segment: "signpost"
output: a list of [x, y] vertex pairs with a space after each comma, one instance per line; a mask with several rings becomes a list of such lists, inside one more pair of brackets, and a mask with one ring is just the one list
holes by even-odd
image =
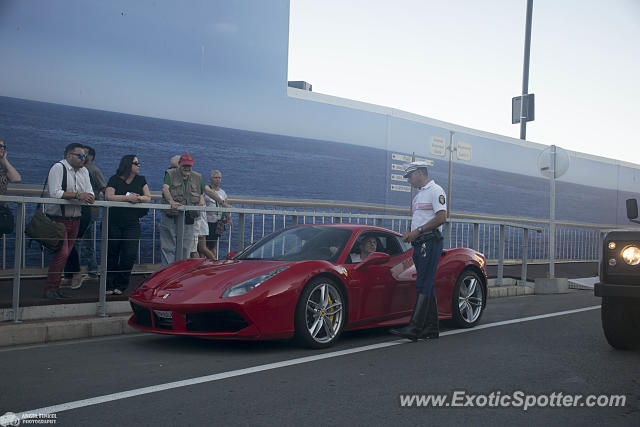
[[537, 160], [537, 166], [542, 175], [550, 178], [550, 201], [549, 242], [550, 246], [549, 253], [549, 278], [554, 280], [555, 276], [555, 185], [555, 179], [563, 175], [568, 170], [569, 164], [569, 156], [567, 152], [561, 148], [552, 145], [540, 153]]

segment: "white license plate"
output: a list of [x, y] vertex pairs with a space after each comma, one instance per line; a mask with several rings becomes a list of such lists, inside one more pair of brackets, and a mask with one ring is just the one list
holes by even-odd
[[155, 315], [159, 317], [159, 318], [170, 319], [172, 318], [172, 312], [170, 311], [154, 310]]

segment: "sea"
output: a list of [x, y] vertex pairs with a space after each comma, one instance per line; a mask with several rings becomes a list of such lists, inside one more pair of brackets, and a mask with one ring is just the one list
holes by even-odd
[[[216, 169], [222, 172], [222, 186], [229, 195], [346, 201], [401, 206], [409, 206], [410, 193], [391, 190], [391, 172], [392, 156], [396, 151], [331, 141], [295, 137], [155, 118], [6, 97], [0, 97], [0, 136], [8, 147], [7, 156], [27, 184], [42, 184], [51, 165], [63, 158], [64, 147], [71, 142], [79, 142], [93, 147], [96, 151], [95, 163], [103, 172], [107, 180], [115, 173], [121, 156], [135, 153], [142, 164], [140, 173], [145, 176], [151, 190], [160, 190], [165, 171], [172, 156], [186, 152], [191, 153], [195, 160], [194, 170], [202, 173], [206, 180], [210, 171]], [[549, 182], [546, 178], [521, 175], [455, 162], [453, 166], [452, 192], [450, 206], [452, 211], [538, 218], [545, 221], [549, 216]], [[607, 224], [615, 224], [625, 220], [619, 210], [610, 208], [629, 195], [620, 192], [558, 181], [557, 188], [556, 216], [558, 220]], [[429, 175], [447, 191], [449, 163], [435, 158]]]

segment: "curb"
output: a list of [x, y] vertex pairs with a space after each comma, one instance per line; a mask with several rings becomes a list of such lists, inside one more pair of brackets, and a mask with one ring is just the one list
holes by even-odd
[[91, 317], [77, 319], [30, 321], [19, 323], [9, 323], [0, 325], [0, 347], [33, 344], [42, 344], [57, 341], [125, 334], [140, 332], [130, 327], [127, 323], [131, 313], [122, 313], [103, 318]]
[[491, 299], [495, 298], [516, 296], [533, 295], [534, 293], [534, 286], [529, 284], [524, 285], [490, 286], [488, 288], [488, 298]]

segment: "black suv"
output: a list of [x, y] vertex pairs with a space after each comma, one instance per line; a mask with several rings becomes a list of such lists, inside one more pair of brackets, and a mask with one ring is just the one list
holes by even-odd
[[[632, 230], [628, 231], [620, 230], [607, 233], [603, 242], [603, 249], [600, 270], [600, 282], [595, 284], [595, 296], [602, 297], [601, 316], [604, 333], [606, 338], [610, 345], [617, 349], [628, 350], [640, 348], [640, 230], [636, 231]], [[627, 216], [632, 222], [639, 223], [637, 201], [630, 198], [627, 202]]]

